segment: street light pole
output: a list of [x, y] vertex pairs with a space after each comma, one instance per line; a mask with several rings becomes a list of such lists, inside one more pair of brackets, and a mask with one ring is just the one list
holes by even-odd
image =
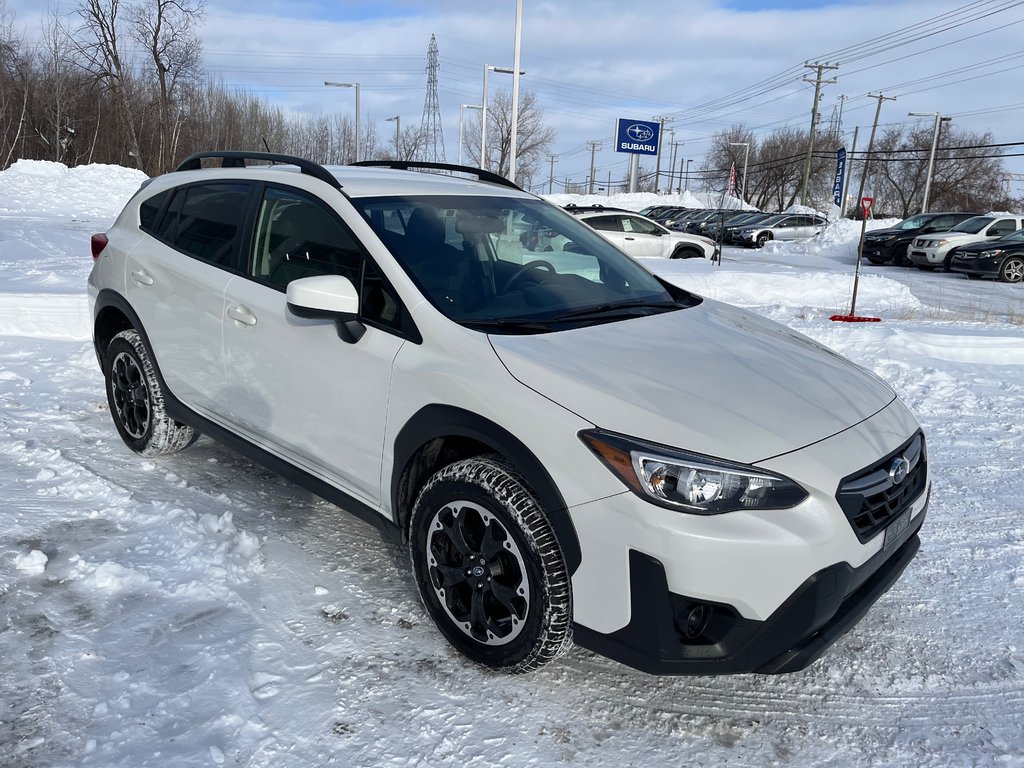
[[509, 180], [515, 183], [516, 177], [517, 137], [520, 76], [521, 51], [522, 33], [522, 16], [523, 4], [522, 0], [516, 0], [513, 76], [512, 109], [511, 124], [510, 149]]
[[694, 160], [691, 159], [686, 160], [685, 183], [685, 192], [689, 191], [690, 166]]
[[[484, 70], [482, 100], [481, 129], [480, 168], [488, 171], [487, 142], [486, 144], [487, 124], [488, 98], [488, 73], [491, 72], [507, 74], [514, 74], [516, 70], [510, 67], [501, 67], [490, 65], [485, 65]], [[526, 71], [520, 71], [519, 75], [525, 75]]]
[[[463, 162], [463, 128], [464, 110], [467, 109], [483, 110], [482, 105], [460, 104], [459, 131], [459, 149], [458, 162], [461, 166]], [[480, 159], [480, 165], [482, 169], [482, 156]]]
[[360, 142], [360, 85], [358, 82], [354, 83], [342, 83], [329, 81], [325, 81], [323, 85], [336, 87], [351, 88], [355, 88], [355, 162], [361, 161]]
[[400, 141], [400, 116], [398, 115], [392, 117], [386, 118], [386, 122], [396, 122], [395, 139], [395, 143], [396, 159], [401, 160]]
[[729, 142], [730, 146], [739, 146], [741, 145], [745, 147], [743, 173], [743, 179], [741, 195], [741, 200], [745, 203], [746, 201], [747, 175], [749, 152], [749, 142]]
[[931, 113], [910, 112], [907, 116], [934, 117], [934, 124], [933, 139], [930, 152], [922, 208], [922, 213], [927, 213], [928, 209], [929, 197], [932, 180], [937, 144], [941, 123], [951, 121], [952, 117], [946, 117], [937, 112]]

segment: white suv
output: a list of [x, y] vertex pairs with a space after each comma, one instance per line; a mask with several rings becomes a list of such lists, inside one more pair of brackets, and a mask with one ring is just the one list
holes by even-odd
[[933, 232], [916, 237], [907, 249], [907, 258], [920, 269], [929, 270], [940, 267], [945, 271], [950, 271], [950, 263], [957, 248], [966, 245], [987, 240], [998, 240], [1024, 227], [1024, 217], [1012, 215], [1002, 215], [990, 214], [966, 219], [947, 232]]
[[637, 213], [598, 205], [586, 207], [567, 206], [566, 209], [595, 229], [624, 252], [635, 258], [704, 258], [714, 260], [720, 253], [714, 240], [703, 236], [669, 229], [655, 221]]
[[[472, 660], [510, 673], [531, 670], [555, 658], [571, 640], [640, 669], [660, 673], [785, 672], [808, 666], [891, 586], [914, 556], [931, 489], [924, 438], [913, 416], [885, 383], [816, 343], [758, 316], [680, 290], [650, 274], [573, 216], [487, 172], [435, 164], [392, 163], [474, 173], [477, 179], [372, 166], [331, 168], [282, 155], [222, 152], [198, 154], [139, 190], [107, 233], [93, 236], [94, 266], [88, 281], [95, 342], [115, 426], [129, 448], [150, 457], [185, 449], [202, 432], [241, 451], [406, 542], [424, 607], [450, 642]], [[560, 251], [530, 252], [514, 225], [526, 220], [568, 239]], [[220, 158], [225, 167], [201, 168], [209, 157]]]

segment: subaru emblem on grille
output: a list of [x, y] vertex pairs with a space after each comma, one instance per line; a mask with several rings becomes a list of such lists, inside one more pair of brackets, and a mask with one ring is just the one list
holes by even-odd
[[888, 473], [891, 480], [894, 485], [900, 485], [908, 476], [910, 469], [910, 462], [903, 456], [894, 458], [891, 464]]

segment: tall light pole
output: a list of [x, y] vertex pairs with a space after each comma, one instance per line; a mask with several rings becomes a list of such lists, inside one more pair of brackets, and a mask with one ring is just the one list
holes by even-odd
[[934, 117], [934, 124], [933, 139], [930, 152], [922, 208], [922, 213], [928, 212], [929, 197], [932, 180], [937, 144], [941, 123], [951, 121], [952, 117], [946, 117], [937, 112], [910, 112], [907, 116]]
[[[488, 92], [488, 73], [491, 72], [507, 74], [514, 74], [516, 70], [510, 67], [501, 67], [490, 65], [485, 65], [484, 70], [482, 100], [481, 129], [481, 143], [480, 156], [481, 160], [480, 167], [484, 170], [488, 170], [488, 163], [486, 138], [487, 128]], [[520, 71], [519, 75], [526, 75], [525, 71]]]
[[741, 199], [745, 204], [746, 200], [747, 174], [749, 151], [749, 142], [729, 142], [730, 146], [745, 146], [743, 173], [743, 179], [741, 195]]
[[686, 160], [685, 183], [685, 192], [689, 192], [689, 186], [690, 166], [694, 160], [691, 159]]
[[329, 86], [355, 89], [355, 162], [361, 161], [360, 142], [360, 83], [342, 83], [329, 81], [325, 81], [323, 85]]
[[[483, 110], [483, 105], [460, 104], [459, 131], [459, 145], [458, 164], [463, 164], [463, 130], [464, 110], [467, 109]], [[482, 155], [479, 162], [482, 169]]]
[[396, 122], [395, 137], [396, 159], [401, 160], [400, 141], [400, 116], [398, 115], [392, 117], [386, 118], [386, 122]]
[[517, 139], [519, 98], [520, 76], [522, 29], [522, 0], [516, 0], [513, 75], [512, 108], [510, 144], [510, 151], [509, 180], [515, 183], [516, 173]]

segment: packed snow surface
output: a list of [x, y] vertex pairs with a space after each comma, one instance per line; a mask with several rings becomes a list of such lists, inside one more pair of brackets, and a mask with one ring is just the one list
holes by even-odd
[[[471, 666], [446, 644], [420, 607], [404, 550], [384, 542], [364, 523], [205, 438], [173, 459], [144, 460], [125, 449], [111, 423], [89, 332], [84, 285], [90, 264], [88, 235], [106, 228], [142, 179], [136, 171], [108, 166], [74, 168], [22, 161], [0, 173], [0, 690], [0, 765], [16, 767], [273, 766], [608, 766], [1024, 766], [1024, 473], [1024, 288], [896, 268], [868, 268], [860, 276], [858, 311], [882, 317], [880, 324], [830, 323], [829, 315], [849, 310], [859, 223], [839, 222], [817, 240], [750, 251], [727, 248], [722, 266], [699, 261], [648, 262], [649, 267], [685, 288], [765, 314], [846, 355], [890, 382], [919, 417], [928, 435], [934, 486], [921, 552], [895, 587], [814, 666], [786, 676], [661, 678], [645, 675], [578, 649], [539, 673], [511, 679]], [[655, 198], [615, 197], [616, 204], [639, 210]]]

